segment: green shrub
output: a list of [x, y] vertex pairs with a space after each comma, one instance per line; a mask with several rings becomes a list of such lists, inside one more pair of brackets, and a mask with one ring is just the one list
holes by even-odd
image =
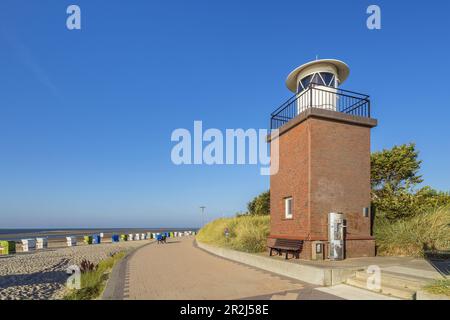
[[450, 247], [450, 206], [444, 206], [415, 216], [411, 218], [392, 221], [381, 215], [375, 219], [374, 233], [376, 238], [377, 250], [378, 255], [416, 256], [423, 256], [425, 250], [448, 250]]
[[385, 189], [384, 192], [377, 194], [380, 196], [372, 202], [376, 209], [378, 216], [381, 216], [393, 221], [400, 219], [404, 219], [425, 213], [441, 206], [445, 206], [450, 204], [450, 195], [447, 193], [437, 191], [429, 187], [424, 187], [415, 192], [404, 189], [399, 190], [395, 193]]
[[389, 188], [394, 193], [402, 189], [407, 189], [410, 187], [423, 182], [422, 178], [419, 174], [420, 166], [422, 162], [418, 159], [419, 153], [416, 148], [414, 143], [410, 143], [392, 147], [391, 149], [385, 149], [371, 154], [371, 179], [372, 189], [375, 193]]
[[125, 252], [119, 252], [104, 260], [100, 261], [98, 265], [94, 269], [81, 273], [81, 288], [76, 290], [72, 290], [65, 295], [64, 300], [91, 300], [96, 298], [100, 296], [103, 291], [105, 285], [108, 278], [108, 274], [116, 263], [122, 259], [125, 255]]
[[378, 215], [393, 221], [410, 218], [416, 215], [420, 215], [440, 206], [450, 205], [450, 194], [448, 193], [435, 190], [428, 186], [418, 189], [415, 187], [424, 180], [419, 174], [422, 161], [419, 160], [419, 153], [416, 149], [415, 144], [411, 143], [372, 153], [371, 158], [372, 205], [376, 210]]
[[[241, 251], [255, 253], [264, 251], [266, 247], [266, 242], [269, 232], [270, 216], [259, 216], [245, 215], [239, 217], [218, 219], [204, 226], [199, 232], [196, 238], [199, 242], [220, 246]], [[225, 229], [228, 228], [229, 234], [228, 238], [225, 235]]]
[[267, 191], [260, 194], [247, 204], [248, 213], [251, 215], [269, 215], [270, 213], [270, 191]]

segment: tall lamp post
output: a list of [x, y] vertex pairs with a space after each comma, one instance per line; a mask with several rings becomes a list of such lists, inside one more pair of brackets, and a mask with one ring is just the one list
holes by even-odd
[[206, 219], [204, 218], [206, 218], [204, 214], [204, 211], [206, 207], [204, 206], [200, 206], [200, 208], [202, 212], [202, 226], [206, 225], [205, 224]]

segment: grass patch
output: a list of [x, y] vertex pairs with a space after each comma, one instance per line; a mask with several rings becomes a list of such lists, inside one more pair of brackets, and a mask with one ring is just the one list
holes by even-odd
[[425, 291], [426, 291], [433, 294], [450, 296], [450, 279], [445, 279], [443, 280], [437, 280], [430, 284], [424, 287]]
[[378, 255], [409, 256], [414, 256], [423, 257], [425, 250], [448, 250], [450, 246], [450, 206], [445, 206], [420, 215], [415, 216], [412, 218], [395, 221], [391, 221], [381, 218], [376, 218], [374, 229]]
[[[243, 216], [230, 218], [223, 218], [215, 220], [209, 223], [202, 228], [195, 238], [200, 242], [228, 248], [240, 251], [254, 253], [263, 252], [266, 247], [266, 241], [269, 234], [270, 216], [256, 216], [247, 215]], [[229, 237], [227, 238], [224, 233], [224, 232], [227, 227], [229, 231]]]
[[64, 297], [65, 300], [89, 300], [96, 299], [102, 293], [106, 283], [108, 276], [114, 265], [124, 257], [126, 253], [123, 250], [106, 259], [99, 262], [99, 263], [94, 270], [82, 273], [80, 279], [81, 285], [81, 289], [70, 290]]

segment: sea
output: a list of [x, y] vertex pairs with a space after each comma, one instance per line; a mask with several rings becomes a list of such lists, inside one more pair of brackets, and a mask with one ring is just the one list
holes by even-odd
[[0, 229], [0, 240], [7, 240], [16, 241], [23, 239], [41, 237], [46, 237], [50, 240], [54, 240], [63, 239], [67, 236], [73, 236], [80, 237], [86, 235], [91, 235], [100, 233], [104, 233], [106, 237], [112, 234], [122, 234], [154, 232], [155, 233], [159, 232], [182, 231], [197, 231], [199, 228], [48, 228], [46, 229]]

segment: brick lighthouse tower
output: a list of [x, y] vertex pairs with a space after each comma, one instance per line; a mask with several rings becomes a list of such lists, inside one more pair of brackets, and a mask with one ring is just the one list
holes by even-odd
[[370, 189], [370, 131], [378, 122], [370, 117], [370, 103], [369, 96], [338, 88], [349, 76], [349, 67], [342, 61], [328, 59], [309, 62], [293, 70], [287, 78], [286, 85], [295, 95], [271, 114], [271, 130], [279, 129], [277, 148], [279, 152], [278, 172], [270, 177], [270, 185], [271, 229], [268, 241], [271, 246], [279, 239], [302, 240], [303, 244], [300, 259], [340, 259], [356, 257], [375, 256], [375, 241], [371, 234]]

